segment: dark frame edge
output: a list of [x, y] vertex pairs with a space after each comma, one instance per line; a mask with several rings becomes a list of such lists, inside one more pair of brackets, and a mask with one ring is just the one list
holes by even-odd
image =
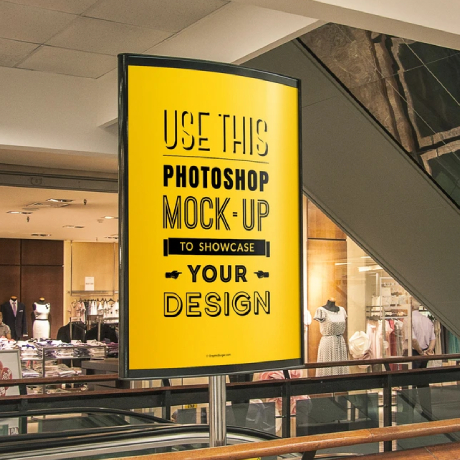
[[138, 54], [125, 53], [118, 55], [119, 59], [124, 59], [126, 66], [132, 65], [137, 66], [151, 66], [152, 60], [155, 64], [155, 67], [163, 67], [178, 68], [192, 70], [208, 71], [236, 75], [268, 81], [292, 87], [299, 87], [299, 80], [295, 78], [265, 71], [232, 64], [201, 60], [167, 56], [146, 55]]
[[144, 369], [128, 370], [127, 375], [123, 378], [132, 380], [139, 379], [151, 379], [189, 377], [204, 377], [212, 375], [224, 375], [244, 373], [262, 372], [264, 371], [290, 369], [303, 367], [304, 364], [301, 359], [290, 359], [288, 360], [270, 361], [258, 363], [238, 364], [231, 365], [211, 366], [198, 367], [176, 368], [150, 369]]
[[300, 306], [301, 310], [300, 315], [300, 329], [301, 347], [300, 354], [303, 365], [305, 362], [305, 340], [304, 327], [305, 322], [304, 313], [305, 306], [304, 292], [305, 288], [304, 283], [304, 246], [306, 242], [304, 238], [303, 215], [303, 172], [302, 149], [302, 95], [301, 80], [297, 78], [298, 106], [298, 172], [299, 188], [298, 192], [299, 206], [299, 255], [300, 299]]
[[129, 337], [129, 315], [128, 311], [129, 291], [129, 281], [128, 260], [129, 254], [128, 241], [128, 155], [128, 66], [125, 55], [118, 55], [118, 113], [119, 135], [119, 209], [119, 300], [122, 320], [120, 324], [120, 345], [119, 374], [120, 378], [126, 378], [129, 372], [129, 355], [128, 351]]

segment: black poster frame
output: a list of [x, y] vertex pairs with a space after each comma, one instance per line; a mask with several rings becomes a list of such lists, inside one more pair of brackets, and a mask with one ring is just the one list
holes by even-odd
[[[274, 369], [290, 369], [303, 366], [305, 353], [304, 348], [304, 306], [303, 265], [303, 247], [304, 241], [303, 224], [302, 161], [301, 149], [302, 145], [301, 100], [301, 83], [299, 79], [234, 65], [200, 60], [124, 53], [118, 55], [118, 117], [119, 139], [119, 249], [120, 253], [119, 264], [119, 289], [120, 319], [119, 378], [126, 379], [169, 378], [233, 374], [264, 371]], [[296, 88], [298, 96], [298, 172], [299, 188], [298, 192], [299, 248], [300, 304], [300, 358], [275, 361], [228, 365], [155, 369], [129, 369], [129, 269], [128, 180], [128, 145], [129, 125], [128, 102], [128, 66], [142, 66], [175, 68], [223, 73], [268, 81]]]

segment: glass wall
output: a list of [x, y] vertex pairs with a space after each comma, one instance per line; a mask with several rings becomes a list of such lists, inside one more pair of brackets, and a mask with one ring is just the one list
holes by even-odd
[[[412, 355], [412, 309], [417, 310], [420, 314], [429, 318], [432, 322], [436, 339], [433, 349], [435, 354], [457, 352], [457, 339], [451, 334], [388, 273], [359, 246], [330, 220], [310, 201], [305, 198], [304, 203], [307, 224], [306, 233], [306, 262], [305, 266], [307, 291], [305, 323], [306, 335], [306, 363], [348, 360], [363, 360], [363, 365], [309, 370], [310, 376], [337, 375], [344, 373], [365, 373], [382, 370], [381, 365], [366, 365], [366, 359], [383, 358]], [[391, 364], [390, 369], [407, 369], [410, 364]]]

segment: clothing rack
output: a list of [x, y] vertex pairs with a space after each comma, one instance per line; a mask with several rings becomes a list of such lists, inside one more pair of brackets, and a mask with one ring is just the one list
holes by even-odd
[[[378, 305], [366, 306], [366, 331], [370, 337], [371, 341], [374, 345], [373, 352], [374, 358], [382, 358], [402, 355], [402, 351], [407, 339], [407, 346], [408, 354], [411, 355], [412, 349], [410, 345], [411, 341], [411, 323], [410, 306], [399, 304], [395, 298], [395, 302], [391, 305]], [[388, 321], [403, 321], [404, 325], [402, 329], [399, 323], [399, 328], [396, 327], [396, 323], [392, 324], [392, 329], [388, 330], [389, 325]], [[409, 336], [405, 337], [402, 331]], [[375, 334], [373, 341], [371, 336]], [[384, 287], [388, 287], [386, 282]], [[374, 321], [376, 324], [369, 323]]]

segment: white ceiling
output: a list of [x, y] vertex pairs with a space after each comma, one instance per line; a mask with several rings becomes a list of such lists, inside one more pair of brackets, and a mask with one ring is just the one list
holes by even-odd
[[[4, 165], [72, 170], [115, 178], [118, 158], [94, 142], [87, 151], [73, 140], [89, 137], [87, 125], [74, 122], [69, 131], [61, 121], [69, 118], [64, 109], [51, 103], [63, 99], [63, 86], [56, 87], [56, 95], [45, 93], [45, 104], [19, 87], [36, 87], [25, 83], [24, 74], [38, 76], [52, 74], [68, 75], [69, 94], [81, 80], [108, 89], [109, 105], [100, 96], [95, 104], [101, 111], [107, 104], [108, 112], [97, 115], [105, 122], [98, 124], [100, 132], [110, 130], [116, 135], [117, 124], [104, 128], [107, 120], [116, 121], [116, 80], [117, 54], [122, 52], [169, 55], [238, 63], [274, 47], [328, 21], [341, 23], [460, 49], [460, 31], [455, 14], [460, 8], [448, 0], [407, 0], [403, 9], [399, 0], [389, 0], [383, 3], [358, 0], [101, 0], [0, 0], [0, 65], [16, 84], [2, 85], [6, 89], [0, 109], [0, 174]], [[31, 238], [32, 233], [50, 233], [48, 238], [81, 241], [108, 241], [105, 237], [117, 234], [117, 221], [97, 222], [105, 215], [117, 215], [117, 195], [108, 193], [76, 192], [8, 187], [0, 187], [0, 213], [3, 217], [0, 229], [0, 237]], [[52, 197], [75, 199], [67, 208], [41, 208], [29, 216], [5, 214], [11, 210], [20, 210], [31, 202], [43, 201]], [[4, 99], [12, 89], [27, 96]], [[82, 225], [85, 229], [65, 229], [64, 225]], [[70, 140], [65, 147], [61, 138]]]
[[92, 78], [98, 78], [116, 68], [117, 64], [116, 54], [125, 52], [149, 54], [149, 50], [160, 43], [227, 4], [226, 0], [36, 0], [0, 0], [0, 66], [18, 68]]
[[[264, 41], [268, 35], [274, 42], [308, 25], [308, 21], [301, 20], [336, 22], [460, 49], [458, 18], [460, 7], [450, 0], [407, 0], [402, 6], [400, 1], [371, 2], [357, 0], [128, 0], [0, 0], [0, 67], [9, 67], [92, 78], [98, 78], [117, 68], [117, 53], [168, 54], [201, 58], [228, 61], [223, 57], [232, 46], [254, 52], [267, 45]], [[236, 57], [232, 62], [241, 58], [236, 51], [229, 51]], [[244, 25], [246, 20], [252, 22], [250, 29]]]
[[[0, 214], [2, 223], [0, 227], [0, 238], [42, 239], [109, 242], [118, 241], [112, 238], [118, 235], [118, 219], [105, 219], [104, 216], [118, 217], [118, 198], [116, 193], [103, 193], [76, 191], [9, 187], [3, 186], [0, 189]], [[58, 203], [47, 202], [49, 198], [73, 200], [68, 206], [60, 207]], [[17, 214], [9, 214], [8, 211], [20, 211], [33, 212], [29, 215]], [[81, 226], [85, 228], [64, 228], [68, 225]], [[32, 236], [35, 233], [48, 235], [41, 237]], [[31, 206], [32, 203], [42, 203], [42, 205]]]
[[[124, 52], [194, 57], [232, 62], [292, 33], [295, 29], [300, 31], [317, 21], [221, 0], [0, 0], [0, 67], [33, 71], [37, 73], [69, 75], [69, 86], [73, 81], [70, 77], [98, 78], [117, 71], [117, 54]], [[104, 215], [117, 215], [117, 195], [112, 193], [76, 192], [2, 186], [0, 190], [0, 213], [3, 217], [0, 229], [0, 238], [33, 238], [33, 232], [49, 235], [38, 238], [81, 241], [112, 241], [106, 238], [117, 234], [117, 220], [100, 220]], [[16, 146], [5, 141], [0, 147], [0, 173], [14, 165], [24, 168], [35, 167], [46, 173], [61, 173], [65, 170], [72, 175], [85, 175], [115, 178], [117, 173], [117, 155], [98, 153], [96, 144], [90, 152], [50, 149], [32, 145], [27, 136], [36, 133], [40, 136], [39, 123], [27, 124], [18, 107], [7, 103], [8, 121], [12, 116], [19, 121], [17, 131], [22, 133]], [[53, 197], [76, 200], [64, 208], [51, 207], [41, 208], [28, 215], [7, 214], [8, 211], [22, 211], [29, 203], [45, 201]], [[66, 118], [65, 112], [59, 112], [50, 104], [47, 108], [60, 118]], [[17, 130], [0, 127], [0, 137]], [[117, 124], [104, 128], [116, 136]], [[59, 123], [54, 123], [51, 115], [50, 124], [59, 134]], [[80, 229], [65, 228], [66, 224], [85, 227]], [[62, 95], [57, 89], [56, 96], [61, 99]], [[78, 123], [74, 129], [78, 137]], [[228, 56], [221, 55], [224, 48]], [[225, 44], [216, 39], [220, 36]], [[40, 111], [32, 105], [31, 110]], [[46, 111], [43, 118], [50, 117]], [[82, 204], [86, 198], [87, 206]]]

